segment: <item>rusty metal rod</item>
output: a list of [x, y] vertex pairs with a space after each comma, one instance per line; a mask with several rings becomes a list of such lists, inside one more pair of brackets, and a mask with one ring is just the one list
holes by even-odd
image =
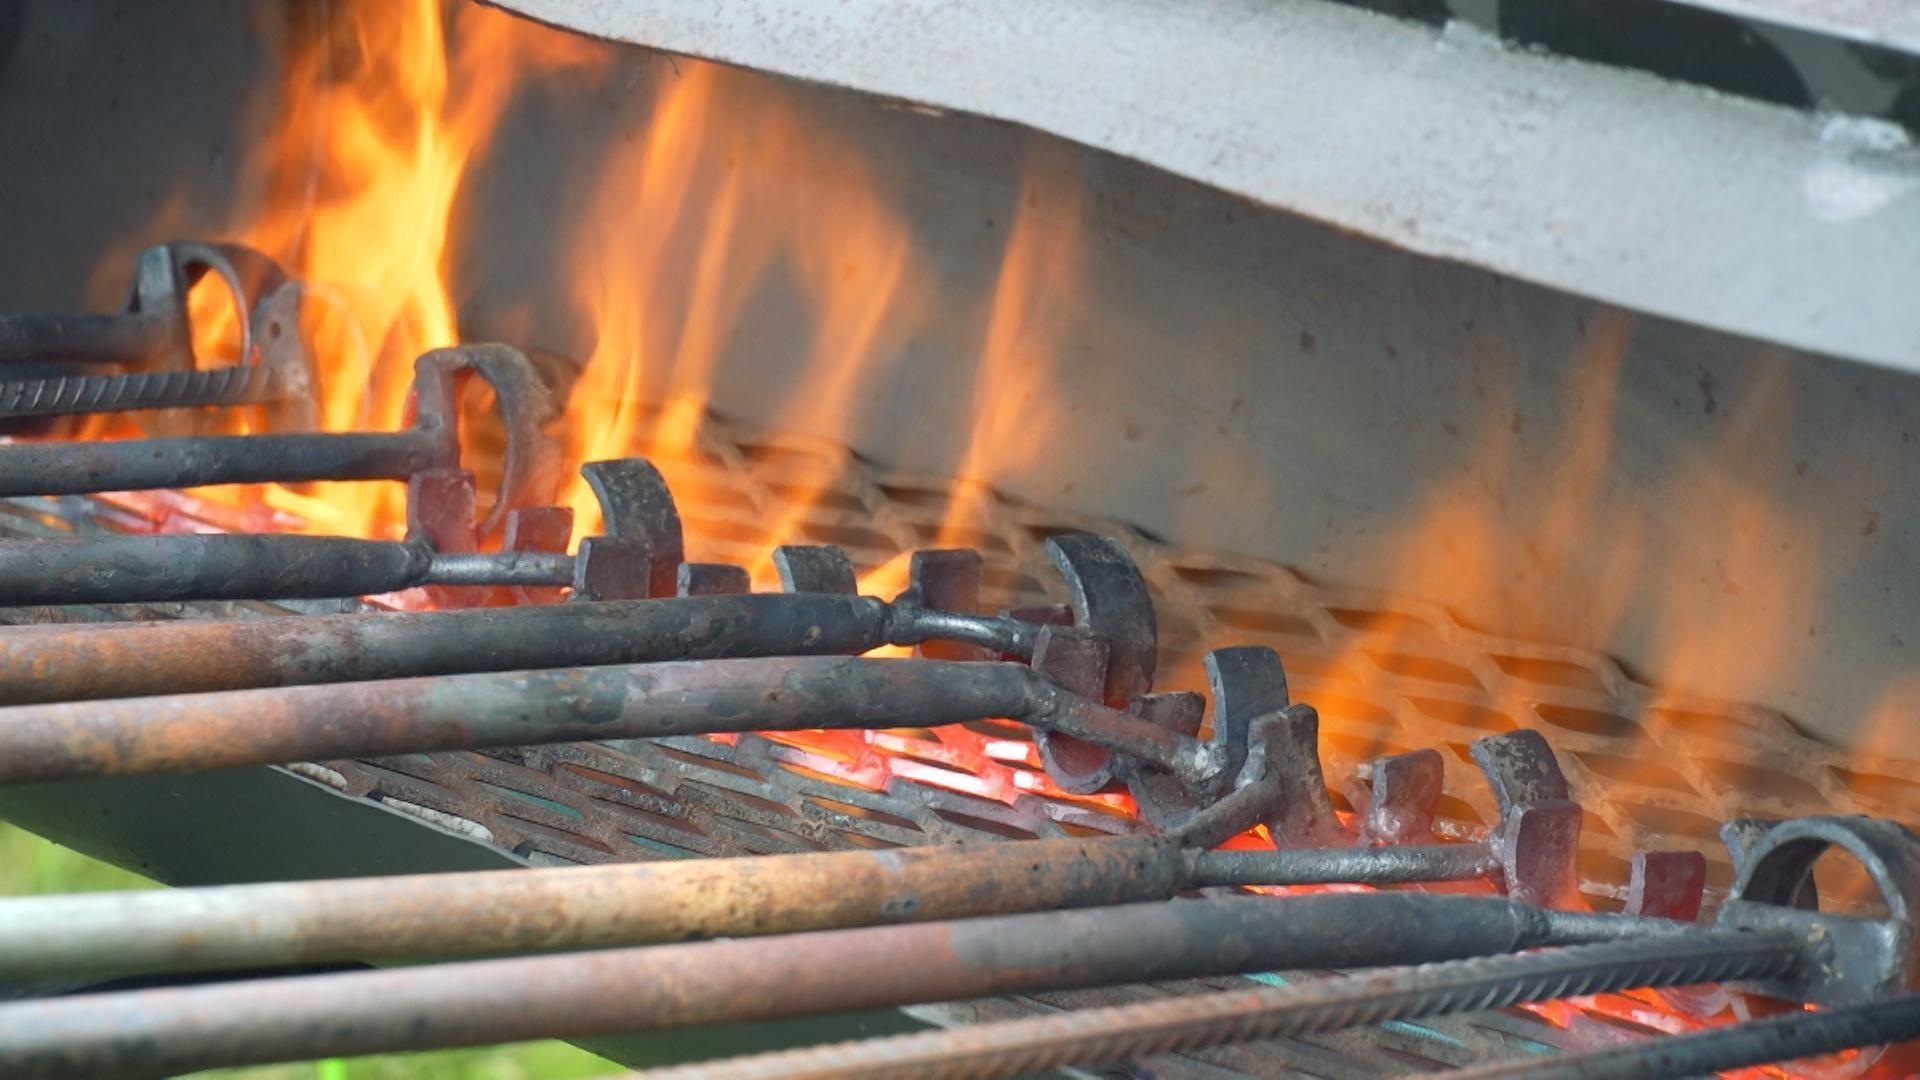
[[540, 429], [551, 413], [551, 395], [535, 365], [522, 353], [501, 345], [475, 345], [430, 351], [415, 360], [413, 385], [414, 420], [406, 430], [383, 433], [290, 433], [236, 436], [195, 436], [84, 443], [29, 443], [0, 445], [0, 497], [56, 495], [246, 483], [292, 483], [326, 480], [405, 480], [430, 470], [459, 468], [458, 378], [469, 371], [494, 387], [497, 413], [508, 436], [500, 491], [481, 533], [492, 533], [532, 487], [547, 485], [550, 438]]
[[519, 669], [749, 656], [856, 654], [884, 645], [908, 645], [935, 638], [983, 645], [1007, 654], [1032, 654], [1032, 626], [1015, 620], [937, 612], [868, 597], [819, 594], [714, 595], [710, 596], [422, 612], [370, 613], [284, 618], [26, 626], [0, 629], [0, 706]]
[[176, 318], [162, 311], [114, 314], [0, 314], [0, 363], [78, 359], [97, 364], [145, 364], [174, 346], [181, 333]]
[[64, 539], [0, 540], [0, 606], [250, 599], [294, 599], [376, 595], [427, 585], [568, 585], [574, 581], [575, 557], [549, 552], [441, 553], [422, 543], [289, 534], [198, 534], [194, 535], [113, 535]]
[[72, 997], [0, 1005], [0, 1076], [38, 1077], [176, 1073], [218, 1066], [738, 1022], [1052, 989], [1302, 968], [1347, 968], [1470, 957], [1567, 941], [1550, 911], [1502, 900], [1382, 893], [1292, 898], [1228, 897], [807, 933]]
[[1175, 836], [1112, 837], [724, 859], [18, 898], [0, 901], [0, 978], [247, 968], [353, 960], [416, 959], [662, 942], [702, 936], [736, 936], [1149, 901], [1205, 886], [1432, 881], [1463, 876], [1447, 848], [1407, 849], [1411, 857], [1379, 859], [1370, 851], [1225, 852], [1181, 850], [1243, 829], [1263, 818], [1270, 808], [1228, 799]]
[[1500, 871], [1501, 862], [1486, 843], [1292, 849], [1279, 851], [1212, 851], [1196, 863], [1192, 885], [1198, 887], [1250, 884], [1297, 885], [1360, 883], [1375, 885], [1474, 880]]
[[1171, 837], [1071, 839], [448, 874], [438, 874], [0, 899], [0, 978], [219, 970], [397, 958], [421, 959], [669, 942], [1119, 904], [1170, 898], [1186, 886], [1188, 857]]
[[[1802, 962], [1806, 946], [1794, 933], [1695, 932], [1643, 940], [1391, 968], [1329, 980], [1170, 998], [1127, 1005], [761, 1054], [649, 1072], [653, 1080], [822, 1080], [826, 1078], [976, 1080], [1029, 1075], [1067, 1066], [1093, 1066], [1200, 1048], [1285, 1036], [1289, 1037], [1643, 987], [1667, 987], [1779, 976]], [[1623, 1075], [1679, 1075], [1658, 1068]]]
[[417, 473], [458, 464], [448, 453], [453, 444], [438, 428], [419, 428], [391, 433], [280, 434], [139, 439], [84, 443], [58, 442], [0, 445], [0, 497], [78, 494], [248, 483], [288, 483], [328, 480], [404, 480]]
[[152, 536], [108, 536], [61, 540], [0, 540], [0, 605], [155, 602], [214, 599], [291, 599], [375, 595], [428, 585], [564, 586], [575, 581], [576, 557], [554, 552], [438, 553], [423, 543], [287, 534], [199, 534]]
[[1108, 747], [1163, 769], [1194, 790], [1217, 781], [1225, 767], [1217, 749], [1138, 717], [1080, 698], [1015, 663], [825, 658], [770, 658], [475, 674], [0, 708], [0, 783], [141, 774], [552, 742], [826, 728], [928, 727], [994, 718], [1013, 719]]

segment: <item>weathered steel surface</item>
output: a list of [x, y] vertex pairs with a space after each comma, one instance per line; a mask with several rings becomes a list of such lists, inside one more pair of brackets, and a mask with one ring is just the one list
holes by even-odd
[[378, 595], [426, 585], [564, 585], [573, 579], [576, 561], [572, 555], [538, 552], [442, 553], [423, 543], [287, 534], [204, 534], [196, 535], [132, 535], [62, 540], [0, 540], [0, 605], [24, 605], [262, 599], [308, 599]]
[[[0, 630], [0, 704], [116, 698], [418, 675], [785, 653], [847, 653], [930, 642], [964, 642], [1006, 655], [1031, 655], [1035, 626], [1016, 620], [836, 594], [713, 594], [705, 596], [446, 611], [410, 611], [281, 619], [21, 626]], [[179, 579], [181, 592], [226, 592], [253, 597], [270, 583], [280, 596], [293, 596], [302, 576], [288, 571], [315, 562], [316, 596], [336, 596], [357, 582], [360, 592], [381, 592], [426, 580], [496, 582], [516, 574], [503, 555], [436, 555], [429, 564], [389, 546], [309, 536], [102, 536], [55, 542], [0, 540], [0, 574], [26, 595], [39, 587], [68, 597], [113, 566], [116, 578], [153, 559], [166, 559], [155, 573]], [[547, 580], [553, 553], [521, 553], [528, 580]], [[350, 572], [357, 552], [373, 564], [360, 579]], [[97, 591], [119, 598], [126, 586], [104, 582]], [[700, 567], [742, 578], [737, 567]]]
[[31, 443], [0, 446], [0, 496], [57, 495], [248, 483], [289, 483], [325, 480], [402, 480], [434, 468], [458, 468], [460, 453], [455, 379], [469, 371], [493, 387], [506, 442], [500, 493], [481, 532], [495, 532], [512, 508], [551, 501], [555, 452], [540, 428], [552, 417], [552, 398], [531, 361], [518, 351], [501, 345], [477, 345], [431, 351], [416, 360], [414, 379], [415, 421], [409, 429], [388, 433], [293, 433], [239, 436], [197, 436], [84, 443]]
[[0, 541], [0, 602], [9, 605], [171, 601], [191, 599], [305, 598], [380, 594], [426, 582], [434, 554], [424, 545], [325, 536], [206, 534], [202, 535], [127, 535], [69, 539]]
[[777, 936], [76, 997], [0, 1006], [0, 1074], [25, 1077], [181, 1072], [220, 1065], [666, 1028], [1058, 988], [1260, 971], [1431, 961], [1506, 952], [1557, 940], [1546, 912], [1499, 900], [1383, 893], [1286, 899], [1232, 897]]
[[[7, 419], [116, 411], [266, 404], [266, 428], [278, 432], [313, 432], [320, 423], [316, 363], [298, 329], [303, 301], [331, 302], [331, 293], [288, 280], [280, 267], [264, 254], [236, 245], [175, 244], [145, 254], [133, 302], [140, 312], [106, 319], [85, 317], [80, 327], [69, 327], [58, 316], [35, 328], [35, 318], [0, 316], [0, 358], [6, 357], [8, 339], [31, 350], [38, 332], [53, 358], [140, 362], [156, 369], [103, 375], [86, 370], [0, 383], [0, 416]], [[196, 267], [218, 274], [232, 292], [240, 339], [236, 363], [199, 370], [191, 349], [185, 289]], [[118, 337], [144, 341], [148, 355], [129, 354]], [[90, 342], [71, 341], [75, 329], [94, 335]], [[156, 258], [171, 265], [148, 274], [148, 263]]]
[[68, 375], [0, 383], [0, 419], [153, 409], [245, 404], [277, 400], [287, 392], [287, 384], [270, 369], [252, 365], [233, 365], [201, 371], [144, 372], [126, 375]]
[[9, 444], [0, 450], [0, 496], [52, 495], [249, 483], [400, 479], [445, 462], [445, 444], [438, 434], [415, 430], [388, 434], [290, 434], [231, 436], [197, 436], [84, 443], [57, 442]]
[[0, 703], [17, 704], [532, 668], [747, 656], [778, 652], [800, 655], [862, 652], [884, 644], [914, 644], [932, 637], [1011, 645], [1024, 623], [925, 610], [901, 611], [876, 598], [818, 594], [725, 595], [448, 611], [372, 613], [278, 619], [205, 620], [20, 627], [0, 630]]
[[0, 901], [0, 978], [227, 969], [401, 957], [422, 958], [653, 943], [1108, 905], [1168, 898], [1187, 884], [1186, 856], [1172, 838], [1140, 836], [542, 869], [24, 898]]
[[16, 707], [0, 713], [0, 783], [204, 769], [448, 749], [744, 731], [930, 726], [996, 718], [1015, 719], [1113, 747], [1198, 785], [1219, 780], [1213, 754], [1195, 740], [1067, 693], [1021, 664], [778, 657], [478, 674]]
[[1500, 873], [1499, 859], [1483, 844], [1460, 844], [1370, 848], [1348, 847], [1270, 851], [1213, 851], [1195, 857], [1192, 884], [1196, 887], [1245, 884], [1302, 885], [1357, 883], [1378, 885], [1480, 879]]
[[875, 1077], [958, 1078], [977, 1080], [1037, 1074], [1051, 1068], [1129, 1061], [1177, 1050], [1313, 1033], [1642, 987], [1683, 985], [1780, 974], [1800, 959], [1800, 941], [1790, 934], [1726, 934], [1693, 935], [1389, 969], [1324, 983], [1248, 989], [964, 1027], [957, 1029], [788, 1051], [654, 1072], [658, 1080]]

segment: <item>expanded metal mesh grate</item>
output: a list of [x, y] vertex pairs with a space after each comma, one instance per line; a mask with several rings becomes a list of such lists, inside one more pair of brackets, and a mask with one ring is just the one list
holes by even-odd
[[[1633, 851], [1679, 847], [1708, 853], [1710, 891], [1731, 880], [1716, 830], [1729, 819], [1858, 811], [1920, 826], [1919, 767], [1849, 755], [1799, 735], [1783, 716], [1761, 708], [1659, 694], [1595, 653], [1509, 641], [1464, 629], [1437, 607], [1369, 591], [1315, 585], [1275, 563], [1183, 551], [1114, 522], [1054, 512], [969, 488], [962, 499], [969, 521], [949, 522], [957, 491], [950, 481], [882, 473], [838, 446], [763, 437], [717, 421], [705, 426], [696, 454], [655, 460], [677, 492], [693, 560], [752, 564], [765, 558], [767, 521], [785, 522], [782, 542], [840, 544], [864, 572], [919, 546], [968, 544], [985, 555], [988, 608], [1043, 602], [1055, 577], [1040, 547], [1049, 534], [1081, 529], [1122, 538], [1154, 591], [1161, 642], [1159, 686], [1201, 689], [1203, 649], [1226, 644], [1271, 644], [1284, 658], [1296, 696], [1320, 708], [1322, 753], [1331, 782], [1360, 798], [1355, 769], [1374, 756], [1433, 746], [1450, 750], [1439, 831], [1477, 838], [1496, 814], [1466, 749], [1474, 737], [1525, 726], [1548, 734], [1586, 815], [1581, 864], [1584, 889], [1603, 907], [1622, 895]], [[1125, 796], [1065, 797], [1046, 780], [1024, 726], [987, 723], [961, 731], [854, 732], [577, 744], [294, 766], [297, 772], [546, 864], [714, 856], [1125, 832], [1137, 828]], [[1365, 1031], [1299, 1042], [1204, 1051], [1159, 1062], [1168, 1075], [1210, 1070], [1355, 1075], [1478, 1061], [1531, 1044], [1586, 1046], [1680, 1023], [1630, 997]], [[234, 527], [191, 499], [164, 494], [134, 498], [1, 501], [0, 532], [47, 536], [76, 530]], [[7, 622], [340, 610], [350, 603], [279, 605], [248, 603], [7, 610]], [[943, 1022], [1115, 1001], [1141, 993], [1186, 992], [1221, 980], [1155, 988], [1089, 991], [918, 1010]]]

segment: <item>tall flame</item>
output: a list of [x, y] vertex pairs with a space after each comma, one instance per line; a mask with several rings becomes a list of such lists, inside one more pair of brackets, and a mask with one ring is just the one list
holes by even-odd
[[[257, 201], [243, 211], [230, 237], [277, 256], [293, 276], [328, 290], [337, 305], [309, 304], [302, 318], [323, 364], [321, 413], [327, 430], [395, 428], [403, 424], [413, 356], [460, 340], [446, 270], [460, 231], [460, 196], [471, 162], [485, 149], [521, 79], [532, 73], [598, 68], [606, 52], [590, 41], [542, 30], [491, 8], [429, 0], [356, 0], [305, 28], [289, 54], [268, 137], [251, 154], [245, 174], [262, 178]], [[268, 488], [259, 497], [296, 508], [314, 529], [364, 535], [393, 534], [401, 521], [400, 492], [393, 485], [326, 484], [304, 497]], [[192, 297], [198, 315], [220, 303], [202, 286]]]
[[[655, 68], [653, 118], [642, 136], [614, 149], [571, 249], [578, 261], [577, 304], [597, 337], [571, 401], [566, 426], [573, 461], [640, 453], [669, 463], [696, 455], [721, 357], [746, 302], [768, 274], [789, 274], [809, 300], [810, 338], [798, 344], [784, 382], [794, 389], [790, 404], [815, 426], [850, 427], [862, 392], [884, 376], [926, 291], [926, 271], [915, 261], [909, 228], [892, 211], [854, 152], [828, 127], [782, 100], [771, 100], [710, 65]], [[825, 474], [802, 479], [779, 511], [758, 522], [759, 537], [736, 537], [761, 553], [750, 571], [763, 586], [771, 580], [769, 553], [832, 480]], [[718, 498], [709, 473], [667, 466], [678, 497], [692, 505]], [[576, 482], [567, 496], [579, 535], [589, 535], [599, 524], [599, 507], [584, 483]], [[795, 193], [790, 177], [831, 172], [835, 183]]]

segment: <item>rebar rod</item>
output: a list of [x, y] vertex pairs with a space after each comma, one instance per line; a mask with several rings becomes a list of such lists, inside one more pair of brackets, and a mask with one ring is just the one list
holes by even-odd
[[1696, 1076], [1752, 1066], [1780, 1063], [1844, 1050], [1920, 1039], [1920, 993], [1883, 1001], [1787, 1015], [1678, 1036], [1657, 1037], [1598, 1050], [1475, 1067], [1444, 1074], [1468, 1080], [1574, 1078], [1578, 1080], [1638, 1080], [1643, 1077]]
[[1701, 932], [1656, 940], [1572, 947], [1525, 954], [1400, 967], [1330, 980], [1163, 999], [1149, 1002], [735, 1058], [648, 1073], [657, 1080], [853, 1078], [963, 1078], [974, 1080], [1024, 1075], [1067, 1066], [1093, 1066], [1216, 1045], [1314, 1033], [1640, 987], [1673, 986], [1780, 975], [1800, 960], [1801, 942], [1789, 933], [1750, 934]]
[[1556, 943], [1555, 930], [1542, 910], [1503, 900], [1397, 893], [1288, 898], [1228, 897], [807, 933], [69, 997], [0, 1005], [0, 1076], [38, 1077], [169, 1074], [218, 1066], [738, 1022], [1042, 990], [1252, 972], [1464, 958]]
[[[416, 959], [662, 942], [698, 936], [735, 936], [1162, 900], [1200, 886], [1399, 882], [1449, 879], [1444, 859], [1372, 859], [1373, 852], [1298, 850], [1258, 853], [1181, 850], [1190, 835], [1102, 837], [874, 851], [790, 854], [728, 859], [425, 875], [0, 899], [0, 977], [238, 969], [351, 960]], [[1265, 807], [1230, 805], [1230, 798], [1204, 813], [1198, 832], [1240, 831], [1265, 814]], [[1649, 933], [1646, 920], [1598, 920], [1580, 934]], [[1424, 865], [1437, 875], [1421, 879], [1410, 871]], [[1555, 926], [1569, 927], [1567, 913], [1553, 913]]]
[[710, 596], [420, 612], [364, 613], [279, 619], [203, 620], [0, 628], [0, 704], [27, 704], [520, 669], [750, 656], [852, 654], [936, 638], [986, 645], [1011, 654], [1032, 653], [1031, 626], [1013, 620], [928, 611], [867, 597], [818, 594], [714, 595]]
[[0, 419], [10, 419], [116, 411], [253, 404], [275, 401], [292, 392], [284, 377], [259, 365], [237, 365], [203, 370], [148, 372], [114, 375], [60, 375], [0, 383]]
[[0, 783], [155, 773], [553, 742], [827, 728], [931, 727], [996, 717], [1072, 735], [1148, 762], [1194, 787], [1214, 782], [1224, 767], [1214, 748], [1135, 716], [1080, 698], [1015, 663], [781, 657], [475, 674], [0, 708]]

